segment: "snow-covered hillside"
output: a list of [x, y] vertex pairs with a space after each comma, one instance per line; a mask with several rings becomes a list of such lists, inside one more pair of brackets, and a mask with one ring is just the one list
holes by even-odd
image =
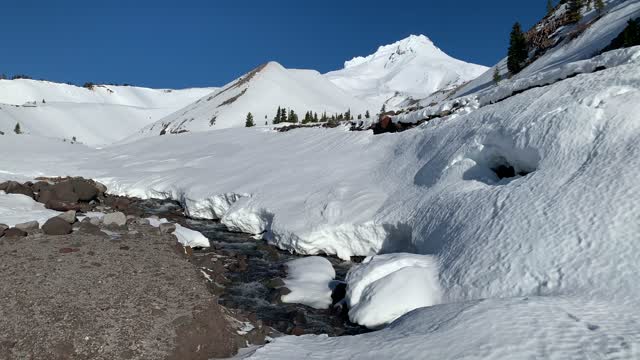
[[18, 80], [0, 80], [0, 131], [7, 133], [12, 132], [18, 122], [23, 133], [66, 139], [71, 140], [74, 136], [78, 141], [93, 145], [101, 145], [111, 143], [130, 135], [144, 126], [196, 100], [202, 96], [214, 90], [214, 88], [199, 88], [179, 90], [165, 89], [161, 90], [128, 86], [96, 85], [91, 89], [65, 84], [33, 80], [20, 79]]
[[[439, 305], [413, 312], [384, 330], [370, 335], [332, 339], [310, 337], [281, 339], [254, 354], [287, 358], [325, 346], [347, 357], [359, 354], [368, 343], [401, 344], [397, 358], [413, 358], [423, 344], [461, 344], [454, 353], [431, 345], [438, 358], [528, 358], [540, 354], [542, 344], [557, 358], [584, 358], [584, 352], [605, 358], [611, 348], [624, 360], [638, 355], [640, 326], [632, 309], [640, 294], [638, 282], [640, 246], [634, 237], [640, 232], [637, 180], [640, 176], [640, 124], [637, 119], [640, 108], [640, 47], [608, 53], [629, 59], [616, 66], [530, 90], [463, 115], [433, 120], [411, 131], [376, 136], [366, 132], [350, 132], [339, 129], [304, 129], [285, 133], [243, 128], [144, 139], [121, 146], [95, 150], [30, 136], [7, 135], [0, 144], [4, 178], [29, 178], [41, 175], [83, 175], [101, 180], [115, 193], [142, 196], [169, 196], [183, 200], [193, 216], [218, 217], [233, 229], [264, 235], [269, 241], [284, 248], [310, 254], [333, 253], [342, 257], [404, 251], [428, 254], [438, 259]], [[357, 308], [375, 314], [387, 309], [374, 290], [389, 292], [389, 276], [366, 285]], [[461, 340], [478, 337], [474, 329], [492, 327], [492, 337], [476, 342]], [[512, 165], [517, 174], [500, 180], [493, 169]], [[354, 319], [371, 317], [359, 312]], [[400, 274], [425, 274], [416, 270]]]
[[[258, 359], [340, 358], [535, 359], [640, 359], [640, 313], [637, 309], [640, 247], [640, 188], [640, 46], [594, 54], [620, 33], [628, 18], [640, 16], [640, 0], [609, 1], [600, 20], [585, 12], [585, 21], [595, 21], [573, 38], [566, 38], [518, 75], [494, 85], [483, 76], [462, 90], [466, 97], [448, 100], [432, 107], [451, 110], [456, 102], [461, 110], [442, 115], [402, 133], [376, 135], [339, 129], [308, 128], [279, 133], [266, 128], [241, 128], [246, 112], [253, 111], [259, 124], [265, 114], [271, 119], [277, 104], [305, 113], [289, 102], [327, 98], [337, 88], [317, 73], [287, 70], [272, 62], [192, 105], [147, 129], [147, 133], [191, 131], [179, 136], [152, 136], [98, 150], [35, 136], [8, 134], [0, 140], [0, 178], [24, 180], [44, 175], [80, 175], [104, 182], [112, 193], [143, 197], [169, 197], [180, 200], [191, 217], [217, 218], [231, 229], [255, 234], [284, 249], [303, 254], [334, 254], [345, 260], [355, 255], [369, 256], [346, 276], [350, 320], [381, 331], [346, 337], [309, 336], [280, 338], [246, 356]], [[328, 303], [326, 284], [335, 275], [327, 265], [296, 266], [289, 279], [310, 279], [299, 272], [322, 268], [313, 288]], [[331, 100], [334, 107], [348, 105], [357, 114], [358, 110], [342, 91]], [[408, 122], [424, 119], [432, 109], [427, 108], [399, 116]], [[303, 283], [297, 282], [295, 299], [306, 302]], [[218, 126], [230, 128], [207, 132], [195, 132]]]
[[[512, 78], [514, 80], [552, 69], [557, 68], [572, 62], [588, 59], [595, 55], [609, 44], [625, 27], [630, 19], [640, 17], [640, 0], [604, 0], [605, 6], [602, 18], [594, 22], [598, 15], [595, 8], [583, 9], [583, 17], [579, 24], [562, 27], [553, 33], [553, 38], [560, 42], [557, 46], [551, 49]], [[507, 62], [505, 58], [477, 78], [462, 86], [449, 96], [452, 98], [468, 95], [490, 87], [494, 85], [493, 75], [496, 67], [503, 78], [508, 77]], [[561, 16], [565, 11], [565, 5], [560, 5], [555, 13], [551, 15], [551, 19]], [[587, 28], [574, 40], [570, 34], [577, 28]], [[432, 101], [427, 98], [422, 104], [427, 105]]]
[[376, 105], [376, 112], [385, 101], [389, 109], [394, 108], [409, 98], [420, 99], [440, 90], [449, 89], [475, 78], [486, 71], [487, 67], [468, 63], [452, 58], [436, 47], [430, 39], [423, 35], [413, 35], [390, 45], [382, 46], [373, 54], [366, 57], [357, 57], [349, 61], [345, 62], [344, 69], [327, 73], [326, 77], [339, 87], [352, 94]]
[[368, 110], [374, 112], [373, 106], [366, 102], [358, 99], [337, 87], [316, 71], [310, 70], [286, 69], [276, 62], [269, 62], [257, 68], [210, 94], [143, 129], [136, 137], [158, 135], [162, 132], [171, 133], [202, 131], [244, 126], [247, 113], [252, 112], [256, 125], [271, 124], [279, 105], [292, 110], [301, 116], [308, 111], [331, 114], [343, 113], [350, 109], [352, 114], [363, 114]]

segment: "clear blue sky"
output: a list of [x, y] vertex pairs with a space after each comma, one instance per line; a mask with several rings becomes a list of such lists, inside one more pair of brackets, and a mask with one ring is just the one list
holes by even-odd
[[129, 83], [142, 86], [175, 88], [222, 85], [266, 61], [275, 60], [287, 67], [315, 69], [324, 72], [341, 68], [344, 61], [358, 55], [369, 55], [379, 46], [399, 40], [410, 34], [425, 34], [447, 53], [463, 60], [491, 66], [506, 53], [509, 31], [514, 21], [520, 21], [525, 28], [534, 24], [545, 12], [546, 0], [494, 0], [490, 1], [466, 0], [412, 1], [396, 0], [378, 1], [353, 0], [291, 1], [287, 0], [237, 1], [215, 0], [128, 0], [63, 0], [57, 1], [3, 0], [0, 21], [0, 73], [10, 74], [23, 73], [39, 78], [62, 82]]

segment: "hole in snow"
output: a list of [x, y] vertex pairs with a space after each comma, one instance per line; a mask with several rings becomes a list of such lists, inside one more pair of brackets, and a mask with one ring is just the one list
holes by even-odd
[[518, 148], [513, 145], [505, 142], [486, 144], [481, 146], [481, 150], [469, 156], [476, 164], [466, 171], [462, 179], [480, 181], [490, 185], [504, 185], [511, 181], [528, 175], [536, 170], [540, 161], [540, 157], [537, 150], [532, 148]]

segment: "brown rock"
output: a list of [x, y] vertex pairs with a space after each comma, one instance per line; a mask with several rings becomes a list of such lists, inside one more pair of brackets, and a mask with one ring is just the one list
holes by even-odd
[[34, 194], [30, 187], [19, 183], [14, 181], [9, 181], [4, 183], [0, 184], [0, 190], [4, 190], [8, 194], [20, 194], [25, 195], [29, 197], [34, 198]]
[[70, 223], [59, 217], [53, 217], [46, 221], [42, 228], [43, 232], [48, 235], [64, 235], [72, 233], [72, 226]]
[[11, 228], [4, 231], [4, 237], [9, 238], [25, 237], [27, 236], [27, 232], [24, 231], [16, 228]]
[[57, 200], [50, 200], [45, 203], [45, 207], [53, 210], [60, 211], [64, 212], [72, 210], [78, 211], [82, 210], [82, 206], [74, 202], [69, 202]]
[[89, 180], [81, 179], [76, 179], [71, 181], [73, 188], [74, 193], [77, 195], [80, 201], [88, 202], [97, 198], [99, 192], [97, 188], [93, 182]]
[[43, 191], [48, 189], [51, 185], [48, 182], [44, 181], [38, 181], [30, 187], [35, 192], [39, 193]]

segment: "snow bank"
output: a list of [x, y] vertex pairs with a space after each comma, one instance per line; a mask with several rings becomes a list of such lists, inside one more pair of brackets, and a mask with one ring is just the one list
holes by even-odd
[[404, 316], [383, 330], [357, 336], [329, 337], [323, 335], [291, 336], [276, 338], [273, 342], [241, 358], [262, 360], [271, 359], [300, 359], [302, 354], [313, 354], [320, 358], [337, 359], [385, 359], [408, 360], [429, 358], [444, 360], [517, 360], [540, 359], [560, 360], [575, 359], [640, 359], [640, 316], [633, 306], [612, 306], [609, 302], [557, 297], [530, 297], [530, 298], [496, 299], [441, 305], [416, 310]]
[[7, 194], [3, 191], [0, 191], [0, 224], [4, 224], [12, 227], [18, 224], [31, 221], [37, 221], [41, 225], [50, 218], [60, 214], [61, 213], [53, 210], [46, 209], [43, 204], [37, 202], [27, 196], [20, 194]]
[[500, 101], [519, 92], [536, 87], [545, 86], [570, 77], [605, 69], [625, 64], [635, 64], [640, 67], [640, 46], [630, 48], [611, 51], [587, 60], [579, 61], [562, 65], [551, 70], [538, 72], [526, 77], [521, 76], [514, 80], [505, 80], [498, 85], [478, 95], [480, 104], [482, 106]]
[[354, 266], [349, 272], [346, 279], [347, 285], [346, 299], [349, 306], [349, 317], [351, 321], [372, 328], [378, 328], [395, 320], [406, 313], [420, 307], [431, 306], [440, 303], [442, 296], [442, 291], [439, 284], [437, 260], [434, 256], [398, 253], [394, 254], [379, 255], [366, 258], [362, 264]]
[[[189, 229], [179, 224], [173, 224], [177, 227], [173, 233], [176, 237], [179, 243], [185, 246], [189, 246], [193, 248], [199, 247], [206, 248], [210, 247], [210, 243], [208, 239], [201, 233], [197, 231]], [[169, 221], [164, 218], [160, 219], [152, 217], [147, 218], [151, 226], [158, 227], [163, 223], [168, 223]]]
[[281, 300], [286, 303], [296, 303], [303, 304], [318, 309], [326, 309], [330, 307], [332, 303], [331, 293], [332, 295], [331, 283], [335, 277], [335, 271], [331, 263], [326, 258], [315, 256], [293, 260], [287, 263], [287, 277], [284, 281], [286, 286], [292, 292], [281, 297]]

